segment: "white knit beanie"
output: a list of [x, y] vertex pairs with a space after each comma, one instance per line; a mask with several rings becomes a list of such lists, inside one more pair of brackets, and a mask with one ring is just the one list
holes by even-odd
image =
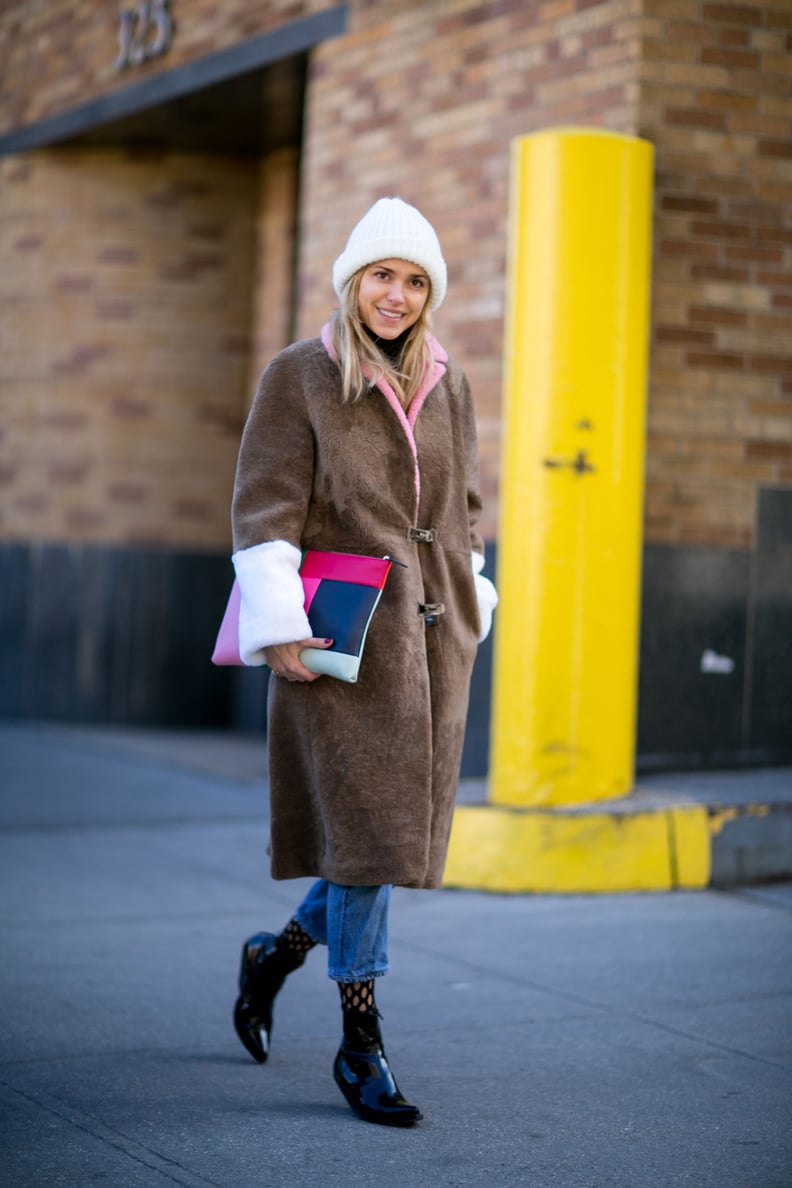
[[438, 308], [445, 296], [447, 285], [447, 271], [438, 239], [433, 227], [417, 209], [398, 198], [380, 198], [369, 210], [352, 230], [345, 249], [333, 265], [333, 283], [336, 294], [340, 297], [347, 282], [361, 268], [380, 260], [391, 259], [404, 259], [421, 267], [428, 274], [431, 284], [429, 306], [431, 310]]

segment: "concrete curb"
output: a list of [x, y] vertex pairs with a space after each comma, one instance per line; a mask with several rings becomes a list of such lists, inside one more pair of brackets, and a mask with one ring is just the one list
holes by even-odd
[[792, 878], [792, 770], [780, 769], [756, 779], [751, 773], [714, 773], [708, 776], [656, 777], [622, 800], [553, 808], [524, 808], [487, 804], [483, 784], [463, 787], [454, 817], [444, 886], [504, 893], [602, 893], [728, 887]]

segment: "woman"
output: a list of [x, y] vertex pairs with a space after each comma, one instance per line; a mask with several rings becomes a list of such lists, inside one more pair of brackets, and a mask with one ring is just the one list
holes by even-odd
[[[441, 882], [460, 764], [470, 676], [478, 641], [487, 635], [497, 594], [482, 575], [483, 551], [474, 525], [480, 513], [474, 415], [467, 380], [429, 331], [431, 314], [446, 296], [446, 267], [434, 229], [416, 209], [397, 198], [381, 198], [356, 225], [332, 272], [340, 307], [319, 338], [298, 342], [280, 353], [265, 370], [242, 438], [233, 501], [234, 564], [241, 593], [240, 652], [244, 663], [270, 666], [268, 721], [272, 875], [276, 880], [309, 876], [319, 879], [280, 934], [260, 933], [245, 942], [234, 1022], [241, 1041], [259, 1063], [267, 1060], [274, 999], [286, 978], [316, 943], [328, 945], [328, 975], [340, 985], [344, 1037], [334, 1065], [334, 1078], [352, 1109], [367, 1122], [411, 1126], [422, 1114], [400, 1094], [384, 1054], [373, 982], [388, 971], [387, 916], [391, 886], [434, 887]], [[314, 638], [305, 613], [299, 571], [302, 551], [309, 548], [392, 557], [403, 564], [392, 569], [370, 628], [357, 684], [311, 673], [299, 659], [303, 647], [328, 647], [333, 641]]]

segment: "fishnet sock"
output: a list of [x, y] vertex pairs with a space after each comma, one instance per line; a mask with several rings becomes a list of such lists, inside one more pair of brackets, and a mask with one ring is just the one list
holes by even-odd
[[282, 950], [286, 950], [296, 958], [304, 959], [305, 956], [317, 943], [305, 932], [296, 920], [292, 918], [277, 939], [277, 947]]
[[363, 1014], [378, 1014], [375, 1004], [374, 995], [374, 979], [360, 982], [348, 983], [338, 982], [341, 1001], [342, 1010], [346, 1012], [357, 1012]]

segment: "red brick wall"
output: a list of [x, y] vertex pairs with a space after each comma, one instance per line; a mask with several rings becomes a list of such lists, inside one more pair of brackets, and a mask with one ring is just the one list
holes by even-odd
[[792, 7], [787, 0], [756, 0], [734, 5], [683, 0], [648, 0], [643, 59], [640, 132], [655, 142], [657, 158], [654, 323], [648, 434], [646, 535], [650, 541], [746, 547], [753, 541], [756, 486], [792, 482]]

